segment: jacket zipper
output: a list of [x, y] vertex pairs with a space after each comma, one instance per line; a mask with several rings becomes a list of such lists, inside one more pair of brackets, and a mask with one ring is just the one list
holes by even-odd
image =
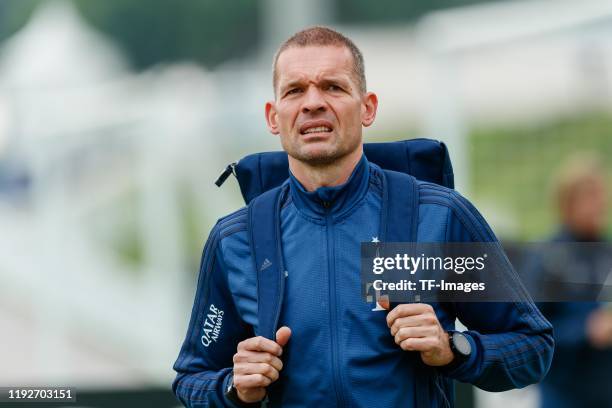
[[340, 407], [345, 407], [344, 401], [340, 368], [340, 362], [337, 332], [337, 324], [336, 287], [335, 267], [334, 256], [332, 218], [330, 214], [331, 203], [323, 201], [323, 205], [326, 210], [326, 227], [327, 249], [328, 260], [329, 282], [328, 286], [330, 302], [330, 332], [332, 345], [331, 349], [332, 357], [332, 368], [334, 379], [334, 386], [336, 397]]

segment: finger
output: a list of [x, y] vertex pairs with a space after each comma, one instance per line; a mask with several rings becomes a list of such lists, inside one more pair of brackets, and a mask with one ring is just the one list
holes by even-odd
[[236, 388], [244, 390], [244, 389], [253, 388], [266, 387], [271, 384], [272, 381], [266, 376], [262, 374], [256, 373], [258, 374], [252, 374], [246, 375], [238, 374], [234, 375], [233, 381]]
[[283, 367], [282, 361], [277, 357], [272, 354], [264, 352], [255, 352], [246, 350], [242, 350], [234, 355], [233, 360], [234, 364], [239, 363], [266, 363], [272, 365], [276, 370], [281, 371]]
[[235, 375], [247, 375], [260, 374], [264, 375], [269, 378], [271, 382], [276, 381], [279, 377], [279, 372], [272, 366], [266, 363], [236, 363], [233, 368]]
[[396, 344], [400, 344], [404, 340], [410, 338], [417, 338], [434, 337], [438, 334], [436, 327], [424, 326], [426, 327], [421, 326], [417, 327], [406, 327], [400, 328], [398, 332], [394, 335], [394, 339]]
[[291, 335], [291, 329], [286, 326], [282, 326], [276, 333], [276, 342], [282, 347], [284, 347], [287, 343], [288, 342]]
[[273, 341], [265, 338], [261, 336], [251, 338], [247, 339], [239, 343], [237, 349], [240, 350], [245, 350], [267, 352], [277, 356], [280, 356], [282, 353], [282, 349], [280, 345]]
[[396, 318], [391, 327], [391, 334], [394, 336], [401, 327], [416, 327], [424, 325], [424, 321], [422, 318], [423, 315], [414, 315], [416, 316], [411, 316]]
[[388, 327], [391, 327], [396, 318], [405, 317], [413, 315], [416, 315], [430, 311], [433, 312], [433, 309], [430, 305], [421, 303], [414, 303], [410, 304], [402, 304], [397, 306], [392, 310], [391, 310], [387, 316], [387, 323]]
[[417, 315], [410, 316], [404, 317], [400, 317], [395, 320], [391, 326], [391, 334], [395, 335], [400, 328], [403, 327], [431, 326], [439, 326], [439, 322], [435, 313], [431, 312], [427, 312]]
[[409, 338], [404, 340], [399, 344], [402, 349], [408, 351], [415, 351], [424, 352], [433, 351], [437, 349], [438, 343], [436, 339], [431, 337], [426, 337], [424, 338]]

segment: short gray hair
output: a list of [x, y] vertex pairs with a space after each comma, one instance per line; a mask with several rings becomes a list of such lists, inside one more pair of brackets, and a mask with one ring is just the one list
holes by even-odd
[[291, 47], [324, 46], [341, 46], [345, 47], [350, 51], [353, 58], [353, 71], [356, 77], [361, 92], [365, 93], [367, 89], [366, 84], [364, 59], [362, 53], [352, 40], [340, 33], [332, 29], [321, 26], [315, 26], [297, 32], [284, 42], [281, 45], [274, 56], [273, 63], [273, 86], [275, 94], [278, 79], [277, 64], [278, 60], [281, 53]]

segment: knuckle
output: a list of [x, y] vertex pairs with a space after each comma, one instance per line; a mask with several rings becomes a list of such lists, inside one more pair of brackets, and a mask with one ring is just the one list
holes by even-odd
[[239, 364], [234, 364], [234, 373], [241, 374], [245, 374], [247, 371], [247, 369], [245, 365], [241, 363], [237, 363]]
[[256, 376], [256, 380], [258, 384], [262, 386], [266, 386], [270, 384], [271, 382], [269, 379], [269, 378], [262, 374], [257, 374]]
[[241, 352], [236, 352], [233, 357], [233, 361], [234, 363], [238, 363], [243, 362], [247, 360], [247, 357]]
[[255, 338], [255, 346], [259, 349], [261, 349], [264, 343], [263, 340], [264, 339], [260, 336], [259, 336]]
[[267, 365], [264, 370], [263, 373], [266, 377], [271, 378], [273, 378], [276, 370], [272, 367], [268, 365]]

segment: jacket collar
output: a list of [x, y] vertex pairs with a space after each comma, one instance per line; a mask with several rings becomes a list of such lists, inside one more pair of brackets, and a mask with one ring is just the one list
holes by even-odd
[[319, 218], [327, 215], [340, 216], [353, 207], [366, 193], [369, 181], [370, 164], [363, 154], [360, 160], [355, 167], [347, 182], [341, 185], [330, 187], [321, 187], [312, 192], [308, 192], [291, 172], [289, 180], [291, 196], [293, 201], [298, 209], [308, 215]]

